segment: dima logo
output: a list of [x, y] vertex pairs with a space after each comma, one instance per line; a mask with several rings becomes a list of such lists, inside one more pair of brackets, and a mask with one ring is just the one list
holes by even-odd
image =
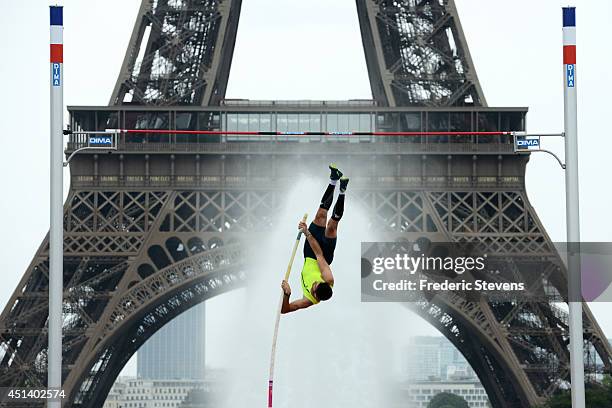
[[58, 63], [53, 63], [52, 66], [52, 86], [57, 87], [61, 85], [61, 81], [60, 64]]
[[572, 88], [575, 87], [575, 65], [571, 64], [567, 64], [567, 86]]
[[539, 140], [537, 139], [527, 139], [529, 140], [524, 139], [522, 140], [517, 140], [517, 146], [520, 147], [539, 147]]
[[104, 145], [104, 146], [108, 145], [112, 145], [112, 138], [109, 136], [103, 136], [101, 137], [90, 137], [89, 140], [89, 144], [92, 145]]

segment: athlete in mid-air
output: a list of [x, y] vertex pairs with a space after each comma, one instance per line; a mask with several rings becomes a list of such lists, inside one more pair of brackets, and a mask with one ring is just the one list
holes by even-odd
[[[330, 164], [330, 181], [322, 198], [321, 203], [314, 220], [307, 229], [305, 222], [300, 222], [298, 227], [304, 234], [306, 238], [304, 246], [304, 263], [301, 275], [303, 298], [290, 302], [291, 289], [287, 281], [283, 281], [281, 285], [284, 293], [283, 302], [281, 310], [283, 314], [306, 308], [331, 298], [333, 292], [334, 278], [330, 266], [332, 262], [336, 245], [338, 224], [343, 215], [344, 209], [345, 194], [349, 181], [335, 165]], [[339, 183], [340, 191], [332, 215], [331, 219], [327, 220], [328, 211], [332, 205], [335, 187]]]

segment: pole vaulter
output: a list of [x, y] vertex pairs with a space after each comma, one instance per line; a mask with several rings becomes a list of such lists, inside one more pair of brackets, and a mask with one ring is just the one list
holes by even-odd
[[[306, 223], [307, 215], [301, 220], [298, 226], [299, 231], [293, 249], [287, 270], [281, 285], [283, 291], [275, 322], [270, 367], [268, 390], [268, 407], [271, 408], [273, 403], [273, 382], [276, 347], [280, 320], [280, 315], [304, 309], [330, 299], [333, 294], [334, 279], [330, 265], [333, 261], [334, 253], [336, 247], [338, 226], [344, 212], [345, 197], [349, 180], [338, 168], [335, 164], [329, 164], [330, 177], [314, 219], [308, 227]], [[307, 238], [304, 244], [304, 262], [301, 273], [302, 298], [290, 303], [291, 289], [288, 280], [299, 242], [302, 234]], [[329, 219], [328, 213], [332, 206], [336, 185], [339, 185], [339, 193]]]

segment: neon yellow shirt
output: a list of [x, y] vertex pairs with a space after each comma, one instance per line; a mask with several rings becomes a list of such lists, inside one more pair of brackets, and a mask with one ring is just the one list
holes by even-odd
[[319, 282], [324, 282], [320, 269], [316, 260], [312, 258], [306, 257], [304, 261], [304, 264], [301, 275], [302, 283], [303, 295], [314, 304], [320, 303], [311, 292], [312, 287], [314, 283]]

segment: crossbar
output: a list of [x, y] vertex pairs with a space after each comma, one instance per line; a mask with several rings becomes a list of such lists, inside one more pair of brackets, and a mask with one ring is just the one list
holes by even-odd
[[435, 131], [424, 132], [420, 131], [404, 131], [392, 132], [374, 131], [364, 132], [358, 131], [336, 132], [291, 132], [269, 131], [240, 131], [218, 130], [176, 130], [154, 129], [113, 129], [113, 131], [129, 134], [181, 134], [204, 135], [234, 135], [267, 136], [508, 136], [513, 135], [518, 132], [506, 131], [472, 132], [472, 131]]

